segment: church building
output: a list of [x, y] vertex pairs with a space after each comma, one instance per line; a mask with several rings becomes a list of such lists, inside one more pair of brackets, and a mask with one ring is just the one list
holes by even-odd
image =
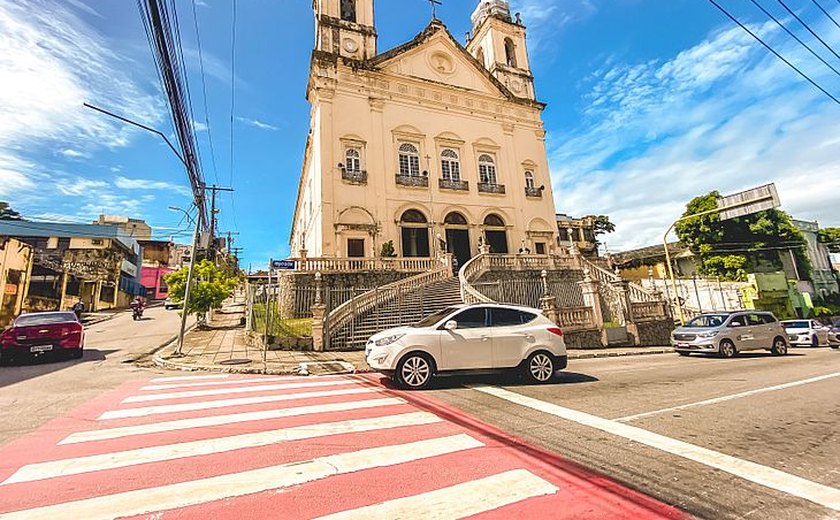
[[486, 243], [494, 253], [514, 253], [525, 248], [533, 254], [550, 254], [557, 245], [556, 217], [541, 114], [546, 105], [537, 101], [526, 45], [526, 29], [518, 14], [513, 17], [507, 0], [481, 0], [472, 16], [472, 29], [464, 46], [436, 18], [411, 41], [385, 52], [378, 52], [373, 0], [313, 0], [316, 30], [307, 95], [312, 111], [290, 242], [292, 256], [325, 257], [376, 257], [383, 253], [383, 244], [392, 243], [396, 257], [432, 257], [446, 249], [463, 265]]

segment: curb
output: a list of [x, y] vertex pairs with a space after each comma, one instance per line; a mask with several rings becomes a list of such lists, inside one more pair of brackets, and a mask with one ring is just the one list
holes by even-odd
[[[178, 333], [163, 342], [163, 343], [155, 347], [148, 351], [138, 355], [133, 358], [125, 360], [124, 363], [137, 363], [154, 355], [153, 361], [157, 359], [156, 354], [167, 347], [175, 343], [178, 339], [180, 334]], [[185, 336], [195, 328], [197, 324], [194, 323], [185, 329]]]
[[[311, 375], [308, 370], [308, 366], [326, 363], [350, 363], [337, 360], [329, 362], [306, 362], [290, 364], [282, 368], [273, 368], [260, 365], [244, 366], [203, 365], [186, 364], [167, 359], [160, 355], [154, 355], [153, 360], [155, 365], [164, 369], [191, 372], [214, 372], [234, 374], [269, 375], [298, 375], [303, 377]], [[652, 348], [648, 350], [620, 352], [611, 352], [607, 351], [578, 354], [569, 354], [569, 360], [636, 356], [668, 354], [675, 351], [671, 348]], [[341, 375], [371, 373], [376, 372], [370, 368], [365, 366], [348, 370], [328, 372], [315, 375]], [[146, 355], [155, 354], [176, 340], [177, 335], [173, 340]]]

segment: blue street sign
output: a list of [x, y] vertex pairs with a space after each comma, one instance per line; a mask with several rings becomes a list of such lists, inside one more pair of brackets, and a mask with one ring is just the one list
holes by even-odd
[[276, 261], [272, 261], [271, 266], [272, 270], [294, 270], [296, 266], [294, 261], [288, 260], [280, 260]]

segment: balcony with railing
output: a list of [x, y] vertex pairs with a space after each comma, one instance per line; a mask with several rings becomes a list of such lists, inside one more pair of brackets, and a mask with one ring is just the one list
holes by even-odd
[[345, 168], [342, 168], [342, 180], [352, 184], [366, 185], [368, 181], [368, 175], [366, 170], [349, 170]]
[[527, 197], [534, 198], [542, 198], [542, 192], [543, 190], [539, 187], [525, 187], [525, 194]]
[[396, 181], [397, 185], [409, 187], [422, 188], [429, 188], [429, 181], [427, 175], [420, 176], [406, 175], [396, 174]]
[[456, 180], [446, 179], [441, 178], [439, 181], [439, 188], [442, 190], [465, 191], [469, 191], [469, 182], [467, 181]]
[[506, 193], [505, 186], [503, 185], [487, 183], [478, 183], [478, 189], [479, 193], [498, 194], [502, 194], [502, 195]]

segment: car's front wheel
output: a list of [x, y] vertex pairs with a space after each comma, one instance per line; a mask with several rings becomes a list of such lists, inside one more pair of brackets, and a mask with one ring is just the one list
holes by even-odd
[[733, 342], [729, 340], [723, 340], [720, 344], [719, 349], [719, 353], [720, 357], [725, 358], [731, 358], [735, 356], [737, 352], [736, 348]]
[[412, 353], [405, 356], [398, 364], [395, 375], [396, 381], [400, 387], [413, 390], [419, 390], [427, 388], [431, 381], [433, 373], [433, 362], [427, 354], [421, 353]]
[[553, 357], [546, 352], [539, 351], [532, 354], [528, 357], [525, 366], [525, 376], [531, 382], [540, 384], [549, 382], [553, 377], [556, 371], [555, 364]]
[[778, 356], [787, 355], [787, 344], [785, 340], [780, 337], [774, 338], [773, 346], [771, 350], [771, 354]]

